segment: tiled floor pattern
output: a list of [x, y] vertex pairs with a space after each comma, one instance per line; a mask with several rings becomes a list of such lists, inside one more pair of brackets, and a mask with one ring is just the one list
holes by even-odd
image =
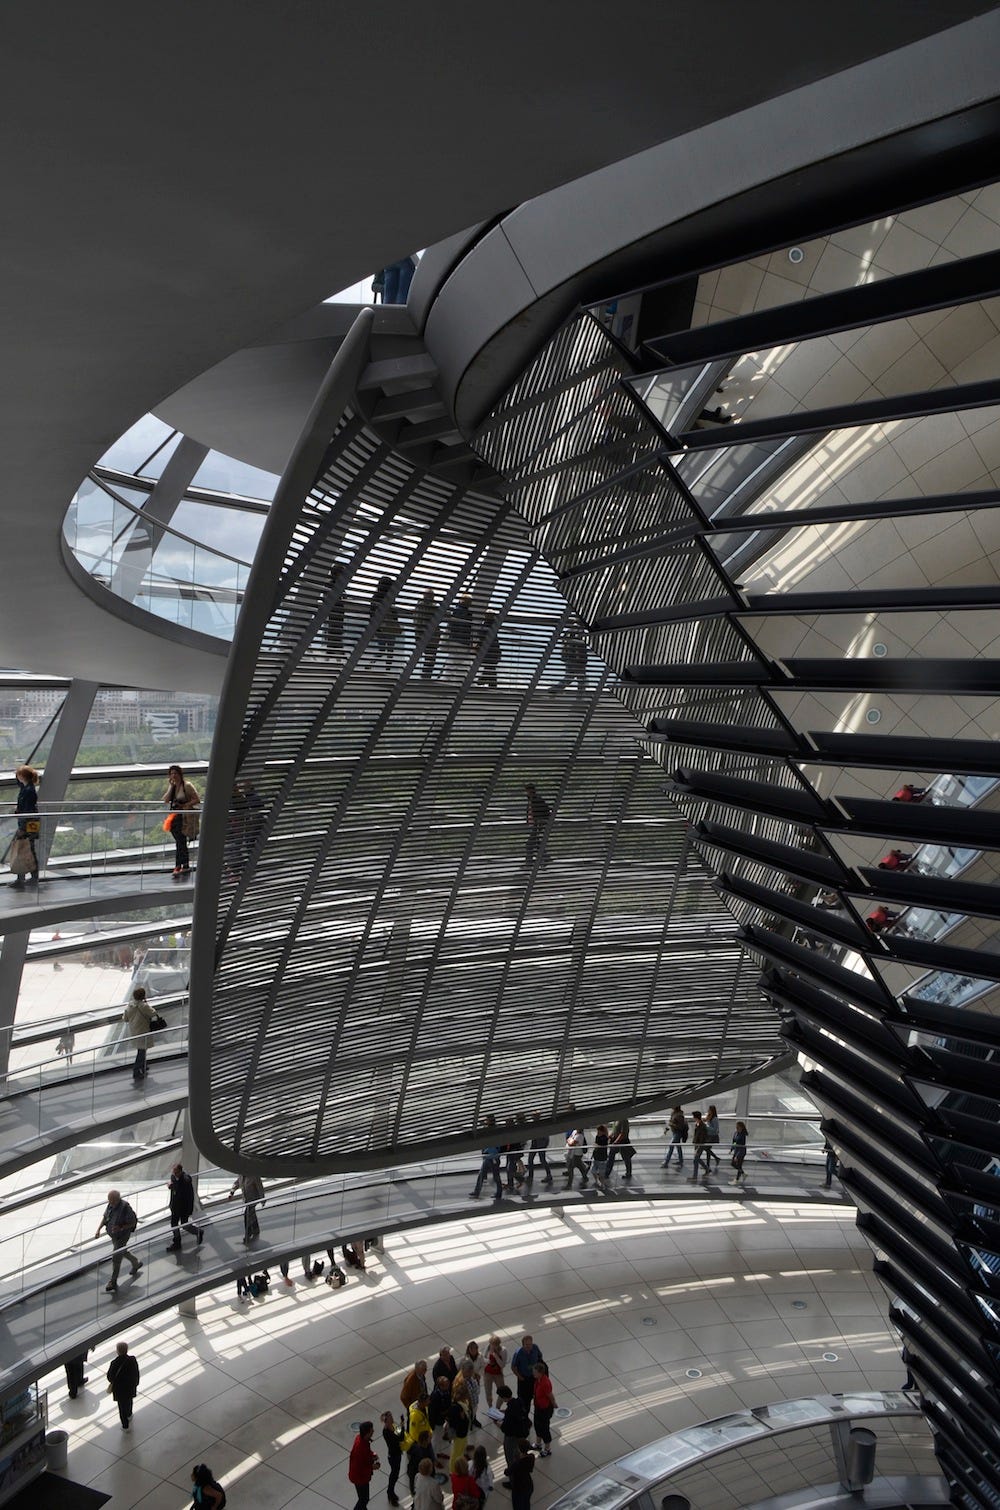
[[[354, 1502], [345, 1474], [353, 1422], [397, 1406], [400, 1381], [412, 1359], [498, 1331], [509, 1342], [531, 1329], [552, 1367], [557, 1401], [573, 1411], [558, 1433], [552, 1458], [537, 1464], [534, 1510], [540, 1510], [592, 1468], [674, 1429], [744, 1406], [823, 1391], [899, 1386], [902, 1367], [885, 1319], [885, 1302], [850, 1210], [783, 1204], [653, 1206], [634, 1204], [483, 1216], [394, 1237], [368, 1274], [337, 1293], [322, 1284], [277, 1290], [247, 1309], [228, 1290], [200, 1300], [197, 1318], [169, 1314], [127, 1335], [143, 1369], [132, 1433], [124, 1434], [102, 1384], [111, 1349], [103, 1346], [88, 1364], [91, 1385], [74, 1403], [67, 1399], [61, 1372], [49, 1376], [52, 1425], [70, 1432], [69, 1477], [111, 1492], [113, 1510], [179, 1510], [188, 1503], [190, 1466], [204, 1459], [225, 1483], [233, 1510], [349, 1510]], [[374, 1510], [384, 1507], [384, 1476], [378, 1475], [372, 1497]], [[497, 1457], [500, 1439], [492, 1426], [483, 1434]], [[498, 1486], [493, 1503], [507, 1502]]]

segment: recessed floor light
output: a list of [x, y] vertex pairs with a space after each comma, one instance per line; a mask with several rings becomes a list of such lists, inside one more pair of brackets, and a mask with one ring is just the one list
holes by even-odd
[[572, 1412], [571, 1408], [565, 1407], [557, 1407], [554, 1412], [554, 1418], [559, 1420], [567, 1419], [572, 1416]]
[[644, 1316], [641, 1323], [645, 1326], [654, 1327], [658, 1325], [658, 1319], [652, 1316]]

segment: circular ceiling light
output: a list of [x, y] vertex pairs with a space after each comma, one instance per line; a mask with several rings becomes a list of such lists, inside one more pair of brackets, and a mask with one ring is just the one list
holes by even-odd
[[804, 261], [805, 255], [804, 250], [800, 247], [793, 247], [788, 250], [788, 260], [791, 264], [796, 265], [800, 264]]
[[877, 709], [872, 708], [867, 711], [865, 717], [867, 723], [873, 725], [878, 724], [881, 720], [881, 712]]
[[872, 647], [872, 654], [876, 657], [882, 658], [888, 654], [888, 648], [886, 644], [881, 642], [877, 642]]
[[686, 1377], [690, 1379], [698, 1379], [704, 1376], [701, 1370], [696, 1368], [690, 1368], [686, 1370]]

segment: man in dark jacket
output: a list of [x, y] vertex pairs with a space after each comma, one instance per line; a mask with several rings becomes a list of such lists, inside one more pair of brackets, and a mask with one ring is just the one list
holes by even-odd
[[127, 1343], [119, 1342], [116, 1348], [116, 1354], [107, 1372], [109, 1391], [117, 1403], [121, 1422], [123, 1429], [129, 1430], [133, 1411], [134, 1398], [138, 1391], [140, 1373], [136, 1359], [129, 1353]]
[[194, 1186], [191, 1177], [178, 1161], [172, 1168], [168, 1184], [169, 1196], [169, 1213], [172, 1232], [172, 1240], [166, 1251], [179, 1251], [181, 1247], [181, 1228], [196, 1238], [200, 1246], [204, 1236], [204, 1230], [196, 1226], [191, 1220], [195, 1202]]
[[95, 1238], [105, 1229], [113, 1244], [112, 1272], [110, 1281], [105, 1288], [107, 1292], [114, 1293], [118, 1287], [117, 1281], [123, 1258], [129, 1258], [133, 1277], [137, 1276], [143, 1265], [128, 1248], [128, 1242], [137, 1225], [137, 1217], [129, 1203], [123, 1200], [119, 1191], [110, 1189], [107, 1198], [107, 1204], [98, 1227]]
[[[500, 1408], [503, 1412], [503, 1420], [501, 1426], [505, 1459], [508, 1474], [521, 1457], [521, 1443], [527, 1443], [530, 1438], [530, 1406], [527, 1400], [518, 1399], [507, 1386], [501, 1386], [497, 1392]], [[509, 1487], [509, 1481], [504, 1480], [505, 1487]]]
[[546, 864], [549, 858], [546, 843], [547, 831], [551, 816], [551, 809], [535, 788], [534, 784], [528, 783], [525, 788], [527, 801], [526, 808], [526, 821], [528, 829], [526, 846], [525, 865], [530, 867], [537, 857], [542, 865]]

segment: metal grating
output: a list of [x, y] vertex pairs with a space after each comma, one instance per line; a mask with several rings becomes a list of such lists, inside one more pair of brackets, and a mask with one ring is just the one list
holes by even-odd
[[[562, 655], [576, 621], [518, 515], [497, 495], [454, 485], [402, 456], [367, 423], [353, 394], [368, 354], [364, 321], [336, 361], [312, 425], [278, 492], [249, 586], [220, 713], [201, 846], [192, 974], [192, 1116], [199, 1145], [224, 1166], [303, 1174], [373, 1165], [474, 1144], [484, 1115], [557, 1123], [570, 1101], [585, 1115], [637, 1104], [653, 1105], [762, 1069], [780, 1050], [775, 1021], [680, 814], [664, 806], [662, 771], [640, 746], [641, 728], [608, 689], [609, 672], [591, 653], [581, 680]], [[525, 783], [532, 781], [552, 808], [547, 863], [526, 865]], [[476, 627], [471, 651], [452, 638], [455, 605], [468, 592]], [[429, 587], [438, 604], [431, 624], [421, 622], [418, 602]], [[372, 612], [373, 593], [385, 576], [393, 585]], [[235, 783], [253, 790], [253, 807], [235, 797]]]

